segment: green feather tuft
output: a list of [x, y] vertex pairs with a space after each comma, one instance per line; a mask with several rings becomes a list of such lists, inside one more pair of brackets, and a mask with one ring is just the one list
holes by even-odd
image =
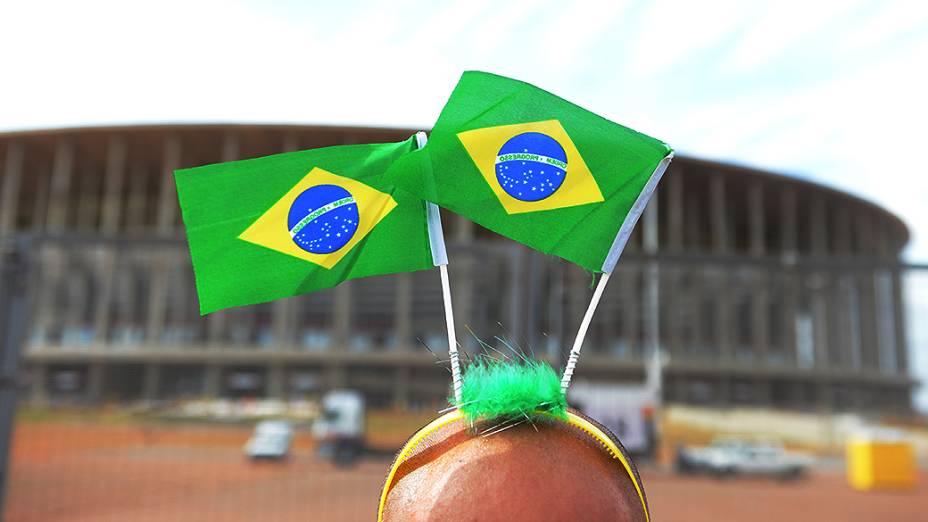
[[547, 363], [529, 360], [519, 361], [507, 361], [484, 358], [480, 358], [468, 365], [463, 375], [461, 403], [457, 404], [452, 397], [448, 402], [458, 407], [470, 421], [532, 417], [542, 413], [562, 419], [566, 418], [566, 399], [560, 388], [560, 380], [554, 371]]

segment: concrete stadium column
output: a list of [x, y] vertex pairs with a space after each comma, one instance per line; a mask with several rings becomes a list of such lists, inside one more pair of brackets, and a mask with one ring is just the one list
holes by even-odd
[[877, 331], [877, 316], [875, 282], [875, 274], [873, 270], [862, 270], [858, 276], [860, 322], [862, 367], [867, 370], [879, 370], [879, 347]]
[[118, 136], [112, 136], [109, 141], [107, 147], [107, 161], [104, 176], [103, 198], [99, 231], [104, 234], [115, 234], [118, 230], [121, 217], [123, 204], [122, 195], [125, 183], [128, 148], [125, 138]]
[[412, 318], [413, 288], [412, 273], [402, 273], [395, 276], [397, 280], [396, 293], [396, 298], [394, 312], [394, 327], [396, 338], [396, 349], [402, 351], [411, 351], [413, 344], [411, 340], [412, 336]]
[[[221, 310], [210, 314], [207, 318], [207, 335], [209, 345], [214, 349], [221, 349], [226, 338], [225, 331], [231, 314], [253, 313], [253, 310], [244, 311], [240, 310], [231, 311], [227, 310]], [[223, 139], [220, 161], [225, 162], [233, 161], [239, 159], [240, 155], [238, 135], [230, 132], [225, 135]]]
[[755, 257], [761, 257], [765, 255], [766, 246], [765, 235], [765, 213], [763, 185], [760, 181], [754, 181], [750, 187], [748, 192], [749, 226], [750, 233], [749, 240], [749, 246], [750, 254]]
[[725, 181], [721, 174], [717, 173], [713, 173], [710, 180], [710, 210], [712, 245], [716, 253], [722, 254], [727, 253], [729, 246], [726, 198]]
[[527, 256], [525, 269], [523, 270], [524, 292], [525, 314], [521, 323], [523, 330], [511, 332], [518, 339], [523, 339], [524, 346], [532, 347], [541, 346], [541, 333], [540, 320], [547, 307], [542, 301], [541, 293], [542, 281], [546, 281], [547, 272], [542, 269], [543, 261], [542, 256], [538, 252], [530, 251]]
[[47, 392], [48, 380], [48, 374], [47, 365], [40, 363], [35, 363], [30, 365], [30, 369], [29, 373], [30, 379], [30, 403], [35, 406], [45, 406], [48, 402]]
[[[69, 188], [73, 171], [74, 155], [72, 143], [60, 138], [56, 143], [49, 189], [47, 194], [48, 203], [43, 221], [45, 230], [52, 233], [63, 233], [67, 224], [67, 211], [69, 200]], [[66, 276], [65, 252], [57, 245], [50, 248], [41, 249], [39, 259], [41, 273], [35, 320], [36, 329], [44, 334], [48, 332], [54, 323], [62, 319], [56, 315], [56, 293], [59, 285]]]
[[[527, 258], [532, 254], [525, 249], [514, 246], [510, 252], [509, 265], [510, 276], [508, 280], [508, 312], [505, 318], [501, 320], [505, 331], [518, 343], [520, 339], [524, 339], [525, 323], [524, 319], [529, 313], [533, 313], [534, 309], [532, 305], [529, 305], [526, 296], [524, 280], [526, 276]], [[471, 281], [477, 278], [472, 263], [471, 268]]]
[[165, 138], [162, 164], [156, 224], [156, 231], [160, 234], [167, 234], [175, 231], [178, 208], [175, 183], [174, 182], [173, 171], [181, 167], [182, 155], [182, 143], [179, 135], [170, 135]]
[[833, 348], [830, 352], [830, 362], [833, 367], [838, 367], [852, 369], [853, 365], [852, 359], [853, 355], [852, 325], [850, 315], [853, 300], [851, 288], [846, 274], [837, 271], [833, 273], [831, 289], [829, 293], [830, 305], [829, 315], [830, 339]]
[[[19, 142], [8, 142], [3, 163], [3, 170], [0, 176], [0, 238], [15, 231], [23, 164], [23, 145]], [[2, 273], [3, 258], [0, 256], [0, 273]], [[0, 292], [3, 292], [2, 283], [0, 281]]]
[[[724, 255], [728, 253], [729, 245], [725, 180], [721, 174], [713, 172], [710, 182], [709, 193], [710, 208], [711, 242], [714, 252], [719, 255]], [[716, 342], [721, 360], [728, 361], [732, 359], [731, 328], [732, 330], [731, 311], [730, 283], [727, 271], [719, 271], [714, 274], [715, 283], [716, 333], [717, 337]], [[722, 387], [727, 383], [720, 383]]]
[[[650, 260], [644, 270], [643, 300], [645, 325], [644, 338], [644, 356], [649, 357], [655, 353], [660, 353], [661, 348], [660, 329], [660, 274], [658, 265], [656, 261]], [[659, 248], [659, 197], [653, 197], [645, 209], [643, 217], [643, 249], [648, 256], [656, 256]]]
[[905, 310], [896, 310], [897, 304], [895, 296], [893, 270], [886, 268], [879, 268], [875, 270], [874, 278], [876, 305], [876, 321], [878, 353], [878, 365], [881, 373], [890, 374], [896, 374], [901, 368], [898, 358], [899, 344], [896, 334], [896, 316]]
[[[877, 317], [879, 312], [876, 302], [876, 270], [862, 270], [859, 276], [862, 353], [863, 365], [864, 369], [879, 370], [879, 341]], [[859, 209], [855, 214], [856, 235], [858, 239], [859, 255], [871, 258], [877, 257], [877, 245], [874, 237], [875, 229], [872, 216], [867, 210]]]
[[729, 377], [722, 375], [715, 379], [715, 392], [714, 397], [715, 405], [721, 407], [727, 406], [731, 403], [732, 391], [731, 381]]
[[[684, 213], [685, 209], [683, 169], [678, 167], [671, 172], [664, 187], [667, 191], [667, 232], [666, 249], [670, 252], [681, 252], [684, 248]], [[691, 341], [683, 338], [679, 319], [680, 315], [681, 300], [677, 294], [682, 269], [676, 265], [663, 269], [666, 288], [662, 294], [669, 297], [667, 305], [668, 309], [666, 325], [663, 329], [666, 335], [672, 357], [681, 355], [685, 345]]]
[[93, 164], [84, 164], [76, 174], [75, 186], [71, 191], [71, 197], [76, 200], [74, 215], [70, 218], [69, 229], [85, 232], [97, 232], [98, 219], [101, 208], [100, 194], [104, 177]]
[[218, 398], [221, 396], [222, 376], [222, 367], [217, 363], [210, 363], [205, 366], [204, 381], [204, 395], [209, 398]]
[[274, 342], [272, 349], [275, 351], [291, 351], [296, 349], [296, 330], [297, 300], [293, 298], [280, 299], [272, 303], [273, 308], [272, 321], [272, 329]]
[[345, 352], [350, 339], [353, 309], [352, 302], [352, 281], [346, 281], [335, 287], [334, 292], [333, 315], [333, 333], [332, 337], [334, 350], [340, 352]]
[[[798, 243], [797, 218], [796, 214], [798, 207], [795, 188], [787, 186], [781, 189], [780, 198], [780, 257], [789, 265], [795, 264]], [[786, 330], [784, 334], [784, 351], [789, 362], [795, 365], [798, 359], [797, 348], [797, 335], [796, 324], [798, 313], [801, 274], [789, 266], [785, 273], [784, 304], [785, 324]]]
[[762, 364], [766, 364], [768, 357], [768, 342], [770, 335], [768, 322], [769, 318], [768, 312], [770, 295], [770, 279], [767, 272], [763, 270], [758, 270], [754, 278], [754, 290], [751, 294], [751, 303], [752, 341], [755, 360]]
[[410, 396], [409, 383], [411, 377], [411, 372], [409, 367], [405, 366], [400, 366], [395, 369], [393, 392], [393, 403], [395, 408], [404, 409], [408, 408]]
[[858, 209], [855, 213], [856, 236], [860, 247], [859, 255], [870, 257], [876, 254], [877, 248], [874, 236], [875, 228], [873, 225], [872, 216], [865, 210]]
[[840, 204], [835, 210], [836, 215], [834, 231], [835, 245], [835, 254], [839, 256], [847, 256], [851, 254], [851, 215], [850, 210], [847, 204]]
[[668, 178], [665, 186], [668, 192], [667, 200], [668, 230], [667, 246], [670, 251], [676, 252], [682, 250], [684, 241], [684, 196], [683, 198], [684, 181], [682, 177], [684, 171], [680, 166], [672, 169], [671, 175]]
[[717, 312], [715, 316], [716, 322], [715, 328], [716, 332], [716, 345], [719, 351], [720, 360], [728, 362], [733, 360], [733, 354], [732, 339], [733, 329], [731, 289], [731, 274], [726, 270], [723, 269], [714, 271], [713, 278], [715, 285], [714, 291], [716, 296], [715, 305]]
[[[118, 232], [122, 205], [122, 194], [125, 181], [127, 146], [125, 139], [114, 135], [109, 141], [107, 148], [107, 162], [104, 177], [103, 198], [99, 231], [101, 235], [108, 236], [114, 235]], [[102, 343], [107, 339], [110, 320], [110, 312], [113, 293], [117, 252], [115, 247], [104, 246], [96, 252], [97, 264], [96, 270], [99, 283], [94, 309], [94, 323], [93, 333], [95, 342]]]
[[832, 383], [830, 377], [824, 376], [826, 377], [819, 377], [814, 385], [816, 390], [816, 397], [818, 409], [823, 412], [831, 412], [834, 407], [834, 399], [832, 389]]
[[135, 164], [130, 169], [130, 173], [128, 181], [128, 195], [124, 211], [125, 213], [125, 230], [129, 233], [142, 233], [147, 231], [148, 225], [145, 217], [147, 182], [150, 174], [143, 164]]
[[[473, 254], [469, 253], [461, 256], [455, 256], [452, 250], [449, 254], [452, 260], [449, 265], [449, 274], [451, 283], [452, 301], [455, 325], [459, 342], [465, 339], [463, 334], [465, 325], [473, 323], [472, 305], [475, 288], [474, 273], [476, 260]], [[474, 223], [460, 215], [455, 215], [453, 244], [470, 245], [474, 242]], [[491, 332], [475, 332], [479, 335], [487, 335]], [[437, 272], [433, 277], [440, 277]]]
[[65, 140], [59, 140], [55, 146], [54, 164], [52, 172], [49, 203], [46, 218], [46, 229], [50, 232], [63, 232], [68, 224], [68, 208], [72, 198], [70, 191], [74, 168], [74, 149], [73, 144]]
[[683, 237], [685, 245], [692, 245], [699, 248], [708, 243], [706, 237], [709, 224], [703, 221], [702, 205], [707, 204], [704, 200], [703, 193], [693, 192], [687, 192], [684, 197], [685, 201], [683, 211], [685, 217]]
[[782, 343], [783, 343], [784, 362], [788, 365], [795, 365], [798, 359], [797, 348], [797, 313], [798, 305], [800, 280], [799, 275], [795, 270], [785, 270], [782, 278], [783, 290], [782, 298], [783, 302], [783, 324], [784, 330]]
[[347, 383], [347, 378], [344, 357], [348, 350], [348, 344], [350, 340], [353, 308], [352, 303], [352, 281], [347, 281], [334, 288], [332, 344], [329, 348], [330, 354], [326, 361], [329, 384], [330, 388], [344, 387]]
[[142, 398], [146, 401], [153, 401], [158, 399], [160, 387], [162, 369], [160, 365], [152, 363], [144, 365], [142, 388]]
[[[67, 328], [79, 329], [85, 326], [84, 320], [86, 309], [91, 307], [87, 297], [90, 295], [92, 281], [88, 281], [82, 270], [67, 276], [64, 281], [64, 285], [67, 293], [67, 308], [63, 315], [59, 315], [59, 322]], [[88, 253], [82, 250], [70, 253], [68, 263], [72, 263], [79, 259], [86, 258]]]
[[812, 252], [815, 257], [823, 257], [828, 255], [827, 218], [827, 203], [823, 196], [816, 196], [811, 203], [811, 224], [811, 232]]
[[269, 364], [267, 371], [267, 397], [277, 399], [286, 399], [285, 373], [283, 365], [281, 363], [273, 362]]
[[[179, 136], [172, 135], [167, 137], [164, 144], [162, 166], [160, 174], [160, 189], [156, 225], [156, 233], [161, 236], [167, 236], [175, 232], [175, 224], [177, 209], [176, 189], [174, 184], [173, 171], [181, 166], [182, 146]], [[157, 342], [164, 327], [167, 306], [168, 272], [173, 255], [163, 252], [154, 252], [151, 256], [151, 275], [146, 324], [146, 337], [149, 342]]]
[[902, 280], [902, 272], [897, 269], [892, 271], [892, 288], [895, 314], [894, 315], [894, 322], [896, 346], [897, 373], [900, 375], [905, 375], [909, 373], [908, 362], [908, 341], [905, 324], [908, 319], [904, 296], [903, 297], [904, 287]]
[[828, 371], [831, 365], [829, 358], [829, 347], [828, 294], [830, 287], [830, 277], [823, 273], [817, 273], [812, 277], [813, 285], [811, 296], [811, 307], [813, 326], [815, 361], [815, 368], [822, 371]]
[[810, 409], [812, 405], [809, 404], [806, 395], [805, 378], [800, 377], [788, 381], [789, 385], [788, 393], [789, 395], [788, 400], [791, 408], [802, 410]]
[[[767, 357], [769, 333], [768, 316], [770, 281], [767, 272], [762, 269], [758, 269], [753, 282], [755, 290], [751, 295], [751, 303], [752, 341], [755, 359], [763, 364], [767, 362]], [[748, 194], [749, 222], [750, 235], [749, 240], [749, 248], [751, 256], [761, 259], [766, 253], [765, 227], [766, 228], [763, 184], [759, 181], [754, 181], [750, 187]], [[764, 395], [769, 396], [769, 392]]]
[[763, 406], [770, 406], [772, 403], [772, 384], [769, 378], [763, 377], [754, 379], [754, 403]]
[[782, 254], [788, 259], [796, 256], [797, 246], [797, 217], [796, 215], [798, 207], [796, 193], [794, 187], [787, 187], [783, 189], [781, 197], [781, 242]]
[[87, 401], [93, 404], [99, 404], [104, 398], [103, 396], [105, 373], [104, 363], [97, 361], [92, 361], [88, 364], [87, 371], [87, 380], [86, 393]]
[[[706, 288], [708, 284], [705, 270], [695, 266], [687, 266], [680, 269], [690, 280], [685, 298], [692, 308], [688, 313], [690, 317], [690, 330], [689, 335], [682, 338], [684, 352], [683, 354], [684, 360], [705, 357], [701, 352], [708, 343], [702, 312], [706, 302]], [[684, 385], [689, 386], [687, 379], [683, 379]]]
[[34, 172], [30, 171], [30, 175], [35, 178], [35, 199], [33, 203], [31, 220], [29, 228], [33, 233], [40, 233], [45, 231], [46, 225], [46, 214], [50, 195], [49, 193], [51, 181], [51, 172], [45, 164], [36, 167]]
[[[546, 352], [550, 360], [560, 362], [562, 356], [561, 349], [568, 344], [568, 333], [565, 327], [565, 304], [567, 297], [566, 264], [554, 263], [549, 260], [546, 264], [547, 268], [546, 272], [551, 281], [551, 287], [548, 304], [548, 314], [549, 320], [548, 331], [551, 339], [546, 340], [547, 346]], [[616, 335], [622, 335], [621, 330]]]
[[[618, 280], [612, 283], [620, 283], [621, 287], [622, 303], [620, 310], [623, 316], [622, 324], [626, 327], [623, 334], [632, 357], [642, 356], [641, 327], [640, 315], [642, 311], [643, 296], [639, 294], [638, 279], [643, 276], [640, 265], [626, 263], [626, 268], [617, 270]], [[584, 273], [573, 270], [577, 280], [574, 284], [575, 288], [582, 292], [582, 296], [577, 305], [571, 307], [575, 316], [571, 318], [574, 325], [571, 335], [575, 334], [590, 298], [589, 285], [589, 280]], [[569, 337], [566, 341], [573, 342], [573, 338]]]
[[16, 229], [16, 218], [18, 210], [19, 196], [23, 172], [24, 154], [24, 147], [21, 142], [13, 141], [7, 145], [3, 166], [2, 186], [0, 186], [0, 236], [10, 233]]
[[[296, 349], [296, 345], [297, 299], [279, 299], [270, 304], [273, 308], [272, 326], [274, 338], [274, 350], [292, 350]], [[298, 150], [299, 146], [299, 138], [294, 134], [288, 134], [284, 136], [281, 152], [290, 152]]]
[[684, 346], [689, 340], [683, 339], [680, 317], [683, 312], [681, 308], [683, 307], [679, 285], [681, 268], [677, 266], [672, 266], [661, 269], [661, 282], [662, 286], [660, 294], [665, 301], [662, 307], [667, 311], [661, 316], [666, 318], [661, 325], [661, 338], [667, 346], [672, 359], [682, 354]]
[[891, 244], [892, 234], [887, 222], [886, 224], [882, 219], [874, 223], [874, 229], [875, 252], [878, 258], [883, 261], [891, 261], [893, 257]]

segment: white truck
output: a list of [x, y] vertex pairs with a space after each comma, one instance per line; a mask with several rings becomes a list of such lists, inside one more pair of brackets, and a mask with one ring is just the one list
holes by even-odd
[[786, 480], [790, 480], [802, 477], [813, 463], [810, 456], [785, 451], [781, 446], [770, 443], [752, 443], [737, 439], [720, 439], [705, 447], [682, 448], [677, 451], [677, 471], [683, 473], [706, 473], [721, 478], [726, 478], [737, 475], [748, 476], [771, 476]]
[[653, 413], [657, 403], [655, 392], [646, 386], [606, 384], [577, 381], [568, 389], [568, 403], [602, 424], [617, 436], [627, 451], [636, 456], [652, 456], [657, 442], [657, 433]]
[[363, 396], [360, 392], [353, 390], [333, 390], [324, 395], [321, 402], [321, 414], [312, 427], [313, 436], [319, 441], [318, 451], [320, 456], [340, 465], [350, 465], [363, 453], [365, 446], [364, 434], [365, 424], [365, 404]]

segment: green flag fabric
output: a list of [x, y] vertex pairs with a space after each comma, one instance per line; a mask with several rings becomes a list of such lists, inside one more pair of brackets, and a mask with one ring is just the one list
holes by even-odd
[[388, 183], [383, 174], [392, 163], [416, 148], [414, 138], [398, 143], [336, 146], [179, 170], [174, 173], [193, 264], [201, 314], [229, 307], [258, 303], [332, 287], [345, 280], [382, 274], [421, 270], [433, 267], [428, 231], [426, 203], [419, 198]]
[[399, 159], [386, 173], [389, 180], [426, 200], [460, 214], [493, 231], [541, 251], [556, 255], [595, 272], [611, 272], [632, 230], [673, 154], [665, 143], [609, 121], [532, 85], [487, 73], [465, 71], [445, 106], [424, 148]]

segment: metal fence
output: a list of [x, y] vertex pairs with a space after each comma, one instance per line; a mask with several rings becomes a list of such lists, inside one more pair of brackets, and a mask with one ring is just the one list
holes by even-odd
[[[265, 518], [368, 519], [391, 449], [436, 411], [434, 400], [447, 390], [447, 373], [421, 345], [440, 353], [446, 348], [438, 275], [429, 271], [360, 281], [316, 294], [198, 317], [189, 259], [182, 239], [7, 237], [0, 245], [0, 338], [3, 356], [0, 377], [0, 466], [8, 520], [49, 520], [73, 511], [85, 520], [210, 519]], [[634, 379], [641, 374], [648, 329], [657, 327], [659, 346], [668, 356], [665, 399], [692, 403], [715, 395], [722, 382], [735, 402], [757, 396], [753, 376], [765, 377], [766, 394], [777, 394], [781, 383], [800, 390], [799, 402], [809, 400], [806, 380], [793, 386], [793, 375], [828, 379], [830, 404], [853, 408], [866, 405], [841, 378], [840, 368], [873, 369], [853, 377], [878, 392], [905, 371], [912, 377], [927, 375], [928, 266], [910, 266], [882, 272], [869, 266], [782, 265], [778, 261], [642, 255], [632, 251], [621, 264], [593, 324], [585, 354], [585, 375]], [[514, 245], [451, 245], [456, 310], [471, 329], [489, 339], [496, 331], [557, 365], [589, 298], [590, 275]], [[241, 447], [262, 407], [299, 411], [306, 392], [346, 385], [367, 390], [371, 405], [396, 408], [372, 419], [372, 457], [346, 471], [317, 460], [308, 431], [299, 429], [292, 462], [278, 467], [251, 466], [242, 459]], [[906, 329], [902, 332], [884, 326], [896, 324], [897, 304], [885, 291], [894, 284], [893, 273], [899, 276]], [[196, 407], [246, 414], [234, 423], [181, 414]], [[903, 354], [871, 348], [855, 332], [866, 332], [877, 347], [907, 343]], [[477, 339], [461, 332], [466, 351], [478, 351]], [[30, 402], [13, 423], [17, 394]], [[644, 296], [653, 282], [659, 298], [648, 307]], [[873, 314], [864, 314], [864, 298], [872, 298]], [[732, 373], [719, 382], [710, 380], [724, 370]], [[203, 396], [214, 396], [213, 404], [195, 402]], [[799, 310], [790, 322], [787, 305]], [[29, 374], [19, 364], [26, 357]]]

